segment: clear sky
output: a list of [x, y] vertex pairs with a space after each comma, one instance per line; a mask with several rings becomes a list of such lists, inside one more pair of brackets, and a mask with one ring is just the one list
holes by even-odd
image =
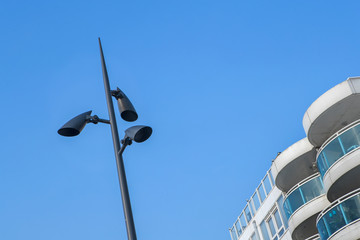
[[[112, 88], [120, 87], [133, 102], [139, 115], [138, 123], [153, 126], [153, 137], [141, 144], [134, 144], [127, 148], [124, 157], [138, 240], [170, 240], [229, 240], [228, 231], [277, 154], [305, 136], [301, 119], [312, 102], [323, 93], [348, 77], [360, 75], [360, 1], [247, 1], [237, 0], [219, 1], [211, 0], [91, 1], [2, 1], [0, 8], [0, 108], [2, 112], [0, 150], [0, 240], [60, 240], [67, 239], [108, 240], [127, 239], [110, 130], [108, 124], [88, 125], [77, 138], [64, 138], [57, 134], [58, 127], [74, 116], [88, 110], [104, 118], [108, 118], [103, 86], [97, 37], [101, 37]], [[118, 119], [119, 132], [132, 125]]]

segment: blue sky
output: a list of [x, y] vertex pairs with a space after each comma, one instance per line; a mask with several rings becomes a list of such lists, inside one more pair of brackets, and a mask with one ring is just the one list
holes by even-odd
[[[44, 240], [71, 239], [127, 239], [109, 125], [88, 125], [77, 138], [64, 138], [55, 133], [66, 121], [78, 114], [89, 110], [103, 118], [108, 118], [103, 86], [97, 37], [101, 37], [112, 88], [120, 87], [133, 102], [139, 115], [138, 124], [151, 125], [155, 131], [146, 143], [130, 145], [124, 154], [125, 164], [138, 238], [146, 240], [170, 239], [174, 240], [229, 239], [228, 230], [278, 153], [305, 136], [302, 126], [303, 115], [312, 102], [323, 93], [348, 77], [360, 75], [359, 13], [360, 3], [356, 1], [202, 1], [198, 0], [168, 1], [163, 0], [143, 1], [35, 1], [4, 1], [0, 7], [0, 106], [2, 110], [0, 165], [0, 238], [9, 240], [28, 239]], [[118, 119], [119, 132], [133, 125]]]

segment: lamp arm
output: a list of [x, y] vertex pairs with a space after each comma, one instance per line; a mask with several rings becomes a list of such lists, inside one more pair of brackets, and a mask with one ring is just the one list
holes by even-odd
[[122, 145], [118, 153], [119, 155], [123, 155], [122, 154], [127, 146], [132, 144], [132, 141], [129, 137], [125, 136], [126, 137], [122, 140], [121, 141]]
[[118, 86], [116, 90], [111, 90], [110, 92], [112, 96], [116, 98], [116, 100], [121, 99], [124, 97], [120, 89], [119, 90]]
[[110, 124], [110, 121], [108, 120], [99, 118], [97, 115], [93, 115], [95, 116], [88, 116], [88, 122], [90, 122], [96, 124], [100, 122], [103, 123]]

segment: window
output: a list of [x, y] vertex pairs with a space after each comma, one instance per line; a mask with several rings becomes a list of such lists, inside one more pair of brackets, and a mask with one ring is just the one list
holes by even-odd
[[253, 200], [251, 197], [250, 201], [247, 200], [249, 207], [250, 205], [250, 210], [253, 214], [254, 216], [257, 210], [256, 208], [255, 210], [255, 206], [253, 202]]
[[240, 225], [240, 224], [238, 219], [235, 224], [236, 231], [238, 236], [240, 236], [242, 233], [242, 229]]
[[261, 232], [264, 240], [270, 240], [270, 239], [267, 229], [265, 221], [262, 221], [260, 225]]
[[252, 217], [251, 213], [249, 209], [249, 205], [247, 205], [244, 210], [244, 213], [245, 211], [247, 221], [250, 222], [250, 221], [252, 218]]
[[259, 240], [259, 239], [256, 234], [255, 231], [251, 236], [249, 240]]
[[230, 231], [231, 232], [231, 236], [232, 240], [237, 240], [237, 237], [235, 232], [235, 228], [233, 226]]
[[268, 172], [273, 186], [274, 185], [275, 185], [274, 179], [272, 173], [271, 169], [270, 168], [269, 172]]
[[242, 230], [246, 228], [247, 224], [244, 214], [242, 213], [239, 218], [240, 220], [240, 222]]
[[267, 195], [269, 194], [272, 189], [271, 183], [269, 177], [269, 175], [265, 175], [267, 176], [265, 177], [263, 182]]
[[279, 229], [278, 232], [279, 237], [281, 237], [283, 235], [284, 231], [283, 223], [278, 210], [277, 209], [274, 213], [275, 221], [278, 228]]
[[259, 195], [262, 203], [264, 201], [266, 197], [265, 192], [263, 187], [263, 183], [262, 185], [261, 183], [258, 189]]
[[[260, 223], [260, 228], [263, 240], [278, 240], [283, 236], [287, 226], [288, 225], [284, 226], [284, 222], [283, 217], [277, 205], [276, 203], [272, 210], [268, 213], [267, 217]], [[282, 197], [281, 196], [278, 200], [279, 202], [280, 198], [282, 201]]]
[[260, 207], [260, 204], [257, 192], [255, 192], [255, 193], [251, 199], [251, 201], [254, 206], [256, 210]]
[[282, 195], [278, 198], [277, 202], [278, 208], [281, 214], [281, 216], [283, 220], [284, 226], [285, 224], [285, 229], [289, 228], [288, 227], [288, 218], [287, 220], [286, 215], [283, 207], [284, 203], [283, 197]]
[[268, 218], [265, 220], [269, 235], [270, 235], [272, 240], [277, 240], [284, 234], [285, 230], [283, 222], [278, 209], [276, 207], [270, 214]]
[[273, 238], [276, 234], [276, 230], [274, 224], [273, 218], [271, 216], [267, 221], [268, 226], [270, 230], [271, 236], [273, 236]]

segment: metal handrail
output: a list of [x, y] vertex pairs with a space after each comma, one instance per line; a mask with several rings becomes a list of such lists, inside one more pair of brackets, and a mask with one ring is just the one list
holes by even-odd
[[328, 144], [332, 142], [335, 138], [341, 135], [348, 130], [350, 130], [352, 128], [358, 126], [356, 125], [360, 125], [360, 119], [357, 120], [349, 124], [341, 129], [335, 133], [321, 145], [321, 146], [317, 151], [316, 159], [318, 159], [319, 155]]
[[316, 240], [320, 239], [320, 235], [318, 234], [316, 234], [312, 236], [304, 240]]
[[304, 179], [300, 182], [294, 186], [285, 194], [284, 198], [284, 202], [285, 202], [289, 195], [301, 186], [310, 181], [314, 179], [319, 176], [320, 176], [320, 173], [318, 172]]

